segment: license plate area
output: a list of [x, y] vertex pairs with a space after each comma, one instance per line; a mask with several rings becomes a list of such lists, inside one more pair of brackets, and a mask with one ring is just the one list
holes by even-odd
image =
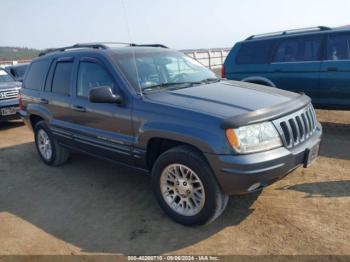
[[2, 116], [5, 116], [12, 115], [16, 114], [17, 110], [17, 107], [5, 107], [7, 108], [2, 108], [0, 112]]
[[309, 149], [306, 149], [305, 154], [304, 164], [304, 168], [306, 168], [310, 166], [318, 157], [319, 153], [319, 143], [318, 143], [311, 148]]

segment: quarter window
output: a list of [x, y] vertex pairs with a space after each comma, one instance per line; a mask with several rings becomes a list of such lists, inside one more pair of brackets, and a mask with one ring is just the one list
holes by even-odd
[[274, 62], [292, 62], [313, 61], [320, 61], [320, 50], [321, 46], [322, 38], [321, 36], [314, 36], [316, 37], [300, 38], [294, 38], [282, 41], [278, 47], [274, 58]]
[[52, 92], [55, 93], [63, 95], [69, 95], [72, 71], [73, 66], [73, 62], [57, 62], [52, 83]]
[[237, 64], [264, 64], [269, 63], [275, 41], [271, 40], [266, 40], [268, 41], [259, 41], [243, 43], [238, 53], [236, 61]]
[[109, 86], [113, 87], [113, 81], [109, 74], [108, 73], [101, 65], [91, 62], [87, 62], [83, 61], [85, 62], [80, 62], [78, 74], [77, 93], [78, 96], [87, 98], [91, 89], [96, 87], [103, 86]]
[[349, 45], [350, 40], [350, 36], [346, 35], [330, 35], [329, 37], [327, 49], [327, 60], [346, 60], [350, 58], [349, 53], [350, 47], [349, 49], [350, 43]]

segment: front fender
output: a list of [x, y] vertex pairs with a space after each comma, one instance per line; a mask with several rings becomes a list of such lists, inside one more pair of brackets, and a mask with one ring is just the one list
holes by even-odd
[[205, 130], [192, 126], [192, 127], [183, 125], [166, 123], [151, 123], [145, 125], [139, 130], [138, 143], [140, 147], [146, 149], [149, 142], [152, 138], [161, 138], [168, 139], [184, 143], [191, 145], [195, 147], [204, 153], [215, 154], [223, 153], [223, 151], [227, 142], [225, 136], [224, 131], [219, 129], [215, 132], [209, 130]]

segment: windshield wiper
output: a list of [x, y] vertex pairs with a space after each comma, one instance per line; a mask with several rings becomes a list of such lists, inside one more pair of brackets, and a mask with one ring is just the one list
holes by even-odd
[[181, 88], [190, 87], [194, 85], [207, 84], [213, 83], [221, 81], [219, 78], [207, 78], [200, 81], [192, 82], [171, 82], [163, 83], [147, 87], [143, 88], [142, 91], [151, 91], [155, 89], [166, 88], [171, 87], [175, 87], [176, 85], [176, 89]]
[[154, 89], [165, 88], [174, 86], [183, 85], [187, 85], [191, 86], [193, 83], [196, 84], [196, 81], [195, 83], [193, 82], [166, 82], [168, 83], [163, 83], [147, 87], [145, 87], [141, 90], [145, 91], [149, 91]]

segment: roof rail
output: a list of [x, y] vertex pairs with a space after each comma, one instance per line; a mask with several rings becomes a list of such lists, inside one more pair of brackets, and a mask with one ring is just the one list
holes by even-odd
[[39, 54], [39, 56], [43, 56], [49, 53], [56, 52], [62, 52], [67, 50], [83, 48], [102, 49], [108, 49], [113, 45], [133, 46], [134, 47], [155, 47], [168, 48], [164, 45], [160, 44], [140, 44], [119, 42], [97, 42], [95, 43], [80, 43], [70, 46], [58, 48], [53, 48], [47, 49]]
[[45, 55], [49, 53], [56, 52], [61, 52], [72, 49], [85, 48], [102, 49], [106, 49], [108, 48], [106, 45], [98, 43], [90, 43], [86, 44], [75, 44], [75, 45], [58, 48], [53, 48], [47, 49], [39, 54], [39, 56], [41, 56]]
[[275, 36], [291, 34], [296, 34], [305, 32], [320, 31], [330, 30], [333, 28], [322, 26], [316, 26], [318, 27], [313, 27], [297, 29], [288, 30], [275, 32], [262, 34], [254, 35], [251, 36], [246, 39], [247, 40], [262, 38], [272, 37]]
[[167, 46], [160, 44], [131, 44], [131, 46], [140, 47], [155, 47], [164, 48], [168, 48]]

